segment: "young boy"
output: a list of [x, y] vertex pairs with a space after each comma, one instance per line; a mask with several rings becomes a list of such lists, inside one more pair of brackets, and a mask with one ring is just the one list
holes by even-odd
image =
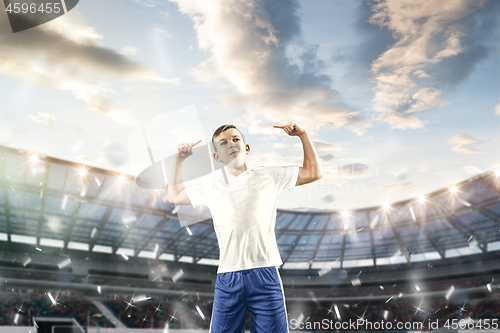
[[225, 176], [186, 187], [182, 183], [181, 175], [179, 171], [184, 160], [192, 154], [192, 148], [201, 141], [180, 144], [177, 148], [172, 177], [168, 188], [169, 202], [177, 204], [207, 205], [210, 210], [220, 250], [219, 266], [216, 282], [210, 333], [244, 333], [246, 310], [250, 311], [252, 333], [288, 333], [288, 325], [282, 285], [277, 266], [282, 265], [274, 231], [276, 218], [277, 198], [280, 193], [295, 186], [310, 183], [323, 177], [320, 160], [307, 131], [297, 123], [291, 122], [283, 126], [273, 126], [282, 129], [290, 136], [299, 136], [303, 145], [304, 159], [302, 167], [264, 167], [249, 171], [246, 164], [246, 156], [250, 151], [250, 146], [246, 144], [240, 131], [234, 125], [223, 125], [216, 130], [212, 137], [212, 142], [215, 150], [214, 160], [224, 163]]

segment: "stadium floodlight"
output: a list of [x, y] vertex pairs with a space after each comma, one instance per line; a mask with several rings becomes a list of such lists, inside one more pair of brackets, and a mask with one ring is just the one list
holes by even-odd
[[498, 176], [500, 176], [500, 169], [496, 169], [495, 171], [495, 175]]
[[390, 209], [390, 204], [386, 203], [384, 203], [383, 206], [384, 210], [387, 211]]
[[33, 153], [30, 157], [30, 161], [34, 164], [38, 163], [40, 159], [39, 155], [35, 153]]
[[344, 210], [342, 213], [342, 216], [345, 218], [349, 217], [349, 211], [348, 210]]
[[457, 193], [457, 187], [456, 186], [452, 186], [448, 189], [450, 189], [450, 192], [454, 194]]
[[86, 175], [87, 173], [87, 171], [85, 167], [83, 166], [81, 166], [78, 170], [78, 174], [82, 177]]
[[124, 184], [125, 183], [127, 179], [125, 175], [122, 174], [118, 176], [118, 181], [119, 179], [120, 184]]
[[422, 195], [418, 197], [418, 201], [421, 203], [425, 203], [425, 201], [426, 201], [424, 196]]

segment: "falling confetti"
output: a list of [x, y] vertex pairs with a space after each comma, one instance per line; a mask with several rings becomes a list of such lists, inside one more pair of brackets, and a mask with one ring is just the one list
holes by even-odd
[[181, 269], [175, 273], [172, 277], [172, 279], [174, 283], [178, 280], [184, 275], [184, 271]]
[[358, 278], [351, 280], [351, 284], [354, 286], [360, 286], [362, 283], [360, 279]]
[[195, 305], [197, 311], [202, 319], [204, 320], [206, 319], [205, 316], [202, 311], [198, 305]]
[[378, 215], [375, 215], [375, 216], [371, 222], [370, 224], [370, 228], [373, 229], [376, 227], [380, 219]]
[[133, 303], [141, 302], [142, 301], [151, 299], [151, 297], [147, 297], [146, 295], [139, 295], [132, 298], [132, 300]]
[[335, 197], [331, 195], [327, 195], [322, 198], [322, 199], [325, 203], [329, 204], [335, 201]]
[[187, 232], [189, 235], [189, 236], [193, 236], [193, 234], [191, 230], [187, 225], [185, 228]]
[[80, 140], [71, 150], [74, 155], [78, 149], [82, 147], [82, 143]]
[[345, 270], [340, 270], [338, 276], [339, 274], [339, 278], [343, 280], [345, 280], [348, 276], [348, 272]]
[[18, 325], [19, 317], [20, 317], [19, 313], [16, 313], [14, 317], [14, 320], [13, 321], [15, 325]]
[[336, 315], [338, 320], [342, 320], [338, 306], [335, 304], [334, 303], [334, 307]]
[[63, 198], [63, 200], [61, 206], [62, 210], [65, 210], [66, 205], [68, 200], [68, 196], [66, 193]]
[[128, 261], [129, 259], [129, 258], [126, 254], [122, 253], [121, 252], [121, 256], [125, 259], [124, 260]]
[[87, 183], [84, 183], [80, 192], [80, 196], [83, 197], [87, 196], [86, 195], [87, 189]]
[[97, 291], [100, 295], [102, 293], [101, 286], [97, 286]]
[[23, 263], [23, 266], [26, 267], [32, 260], [29, 256]]
[[92, 232], [91, 233], [91, 238], [95, 238], [96, 237], [98, 232], [97, 228], [93, 228]]
[[402, 168], [393, 173], [393, 177], [397, 178], [398, 180], [402, 180], [408, 177], [408, 173], [406, 168], [404, 167], [402, 167]]
[[137, 221], [137, 217], [134, 215], [130, 215], [132, 216], [126, 216], [128, 217], [123, 216], [122, 218], [122, 222], [125, 224], [129, 224], [130, 223], [135, 222]]
[[454, 292], [455, 290], [455, 287], [452, 285], [451, 285], [447, 292], [445, 296], [445, 297], [448, 301]]
[[56, 306], [58, 304], [56, 300], [54, 298], [50, 292], [47, 293], [49, 294], [47, 294], [53, 306]]
[[71, 264], [71, 262], [70, 258], [68, 258], [64, 260], [58, 264], [59, 269], [62, 269], [66, 267]]
[[486, 285], [489, 292], [492, 292], [491, 284], [488, 284]]
[[326, 266], [324, 267], [320, 270], [318, 271], [318, 275], [321, 276], [323, 276], [330, 272], [332, 270], [330, 266]]
[[386, 300], [385, 304], [386, 303], [390, 302], [393, 298], [393, 296], [392, 296], [387, 300]]
[[417, 285], [415, 285], [415, 288], [417, 291], [418, 292], [421, 290], [419, 286]]
[[383, 317], [386, 321], [388, 318], [389, 312], [386, 310], [385, 309], [383, 313]]
[[101, 186], [101, 182], [100, 181], [97, 177], [96, 175], [94, 178], [94, 179], [96, 183], [99, 187]]
[[416, 219], [414, 211], [412, 207], [410, 205], [409, 210], [411, 214], [411, 216], [413, 221], [416, 222]]

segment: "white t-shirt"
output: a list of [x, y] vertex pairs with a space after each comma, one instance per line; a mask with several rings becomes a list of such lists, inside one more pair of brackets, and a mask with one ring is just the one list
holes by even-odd
[[277, 266], [282, 264], [275, 236], [275, 226], [278, 194], [295, 186], [298, 177], [299, 167], [295, 166], [287, 167], [266, 167], [244, 172], [236, 177], [227, 174], [229, 184], [226, 184], [223, 177], [208, 180], [201, 183], [186, 187], [185, 191], [193, 207], [200, 205], [206, 205], [210, 209], [220, 250], [218, 273], [237, 271], [261, 267]]

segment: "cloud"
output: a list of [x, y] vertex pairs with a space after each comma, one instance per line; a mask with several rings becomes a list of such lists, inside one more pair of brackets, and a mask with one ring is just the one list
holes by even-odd
[[120, 51], [120, 53], [127, 57], [132, 57], [136, 55], [140, 50], [133, 46], [129, 45], [125, 45]]
[[[99, 113], [106, 114], [115, 110], [113, 102], [105, 95], [111, 91], [106, 84], [94, 83], [104, 75], [132, 81], [178, 83], [178, 79], [164, 78], [129, 58], [119, 51], [105, 46], [100, 42], [102, 36], [93, 28], [78, 20], [75, 15], [64, 15], [57, 19], [29, 30], [13, 34], [6, 15], [0, 15], [0, 72], [12, 78], [34, 83], [40, 87], [54, 89], [71, 92], [75, 97], [83, 102], [89, 110]], [[129, 46], [124, 49], [129, 54], [132, 50]]]
[[[317, 139], [318, 140], [313, 140], [313, 143], [316, 149], [321, 152], [328, 151], [333, 151], [339, 153], [347, 153], [346, 149], [341, 146], [340, 145], [331, 143], [323, 140]], [[302, 143], [300, 143], [296, 145], [302, 147]]]
[[365, 178], [369, 173], [369, 166], [364, 164], [358, 163], [352, 163], [350, 164], [344, 165], [338, 168], [339, 175], [346, 179], [356, 179]]
[[101, 164], [102, 160], [103, 159], [97, 158], [93, 158], [86, 155], [77, 155], [79, 156], [75, 156], [76, 160], [81, 163], [89, 165], [97, 165]]
[[45, 113], [39, 112], [38, 113], [36, 117], [31, 115], [28, 116], [32, 121], [43, 126], [50, 127], [56, 118], [55, 117], [55, 116], [49, 113]]
[[476, 139], [469, 135], [460, 133], [455, 133], [448, 141], [448, 143], [453, 144], [469, 144], [478, 143], [482, 141]]
[[420, 69], [418, 70], [417, 70], [412, 74], [419, 78], [430, 78], [431, 76], [424, 72], [424, 71]]
[[495, 113], [498, 115], [500, 115], [500, 102], [495, 108]]
[[486, 153], [486, 151], [479, 150], [472, 147], [467, 144], [473, 144], [482, 142], [469, 135], [460, 133], [455, 133], [448, 141], [448, 143], [453, 145], [452, 150], [458, 153], [463, 154], [477, 154]]
[[180, 12], [189, 15], [193, 21], [198, 40], [198, 46], [201, 50], [210, 52], [210, 58], [199, 64], [193, 72], [197, 80], [213, 82], [217, 78], [229, 81], [236, 88], [234, 93], [222, 96], [222, 100], [231, 108], [258, 110], [266, 118], [273, 121], [286, 121], [293, 119], [303, 124], [311, 130], [324, 126], [332, 128], [345, 127], [361, 135], [370, 124], [359, 111], [343, 102], [339, 92], [332, 88], [333, 79], [324, 73], [325, 63], [317, 57], [318, 45], [311, 45], [303, 42], [298, 12], [300, 5], [299, 0], [287, 0], [263, 2], [254, 0], [246, 1], [218, 0], [169, 0], [178, 4]]
[[121, 143], [115, 142], [107, 142], [101, 149], [100, 154], [104, 156], [108, 162], [113, 166], [117, 167], [121, 166], [125, 164], [129, 161], [129, 156], [127, 147], [123, 146]]
[[328, 155], [321, 155], [319, 156], [321, 160], [321, 161], [326, 162], [327, 162], [334, 159], [335, 157], [335, 156], [331, 154], [326, 154]]
[[422, 121], [414, 116], [407, 114], [403, 114], [396, 112], [387, 112], [377, 118], [378, 120], [388, 124], [391, 126], [391, 129], [403, 129], [401, 130], [410, 129], [423, 129], [428, 122], [426, 121]]
[[466, 145], [460, 144], [457, 145], [453, 147], [452, 146], [452, 150], [458, 153], [463, 154], [477, 154], [486, 153], [486, 151], [478, 150], [472, 147]]
[[164, 11], [160, 12], [158, 12], [158, 14], [162, 19], [166, 20], [168, 19], [170, 14], [168, 13], [170, 12]]
[[483, 170], [475, 166], [471, 165], [467, 165], [467, 166], [462, 167], [462, 169], [467, 175], [467, 176], [471, 177], [484, 172]]
[[133, 0], [140, 5], [148, 7], [154, 7], [159, 4], [159, 2], [154, 0]]
[[[391, 32], [395, 42], [371, 64], [371, 73], [376, 84], [375, 95], [372, 101], [372, 109], [382, 114], [376, 120], [388, 124], [394, 129], [417, 129], [424, 128], [426, 123], [413, 114], [444, 106], [447, 102], [442, 97], [441, 87], [455, 85], [466, 79], [476, 63], [485, 58], [489, 49], [486, 45], [495, 33], [495, 17], [489, 11], [499, 6], [492, 1], [444, 0], [416, 0], [409, 4], [399, 0], [371, 1], [373, 14], [369, 18], [370, 23]], [[449, 73], [457, 74], [444, 74], [443, 67]]]
[[165, 30], [161, 28], [153, 28], [153, 31], [157, 33], [161, 34], [168, 38], [173, 38], [173, 37], [170, 33]]
[[419, 183], [411, 182], [404, 182], [400, 181], [402, 182], [398, 182], [387, 184], [376, 188], [373, 190], [380, 189], [396, 189], [394, 190], [406, 189], [416, 187], [420, 185]]
[[344, 76], [343, 80], [347, 81], [350, 89], [357, 88], [370, 82], [371, 78], [369, 70], [373, 61], [374, 61], [396, 41], [388, 29], [382, 29], [378, 26], [370, 24], [369, 20], [372, 13], [372, 7], [368, 1], [360, 1], [360, 5], [356, 9], [357, 18], [354, 22], [352, 27], [353, 31], [357, 32], [357, 39], [350, 41], [351, 48], [344, 46], [340, 48], [332, 55], [331, 60], [335, 63], [345, 62], [348, 68]]

